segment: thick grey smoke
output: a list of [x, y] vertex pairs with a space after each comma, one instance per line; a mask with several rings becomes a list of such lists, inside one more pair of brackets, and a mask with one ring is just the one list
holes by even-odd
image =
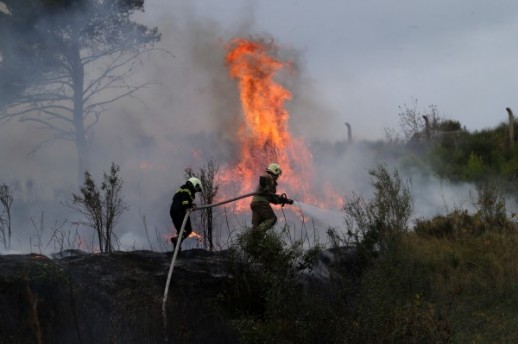
[[[239, 97], [235, 83], [229, 79], [224, 62], [225, 46], [233, 37], [254, 35], [268, 37], [265, 33], [254, 33], [254, 6], [244, 6], [239, 18], [230, 18], [225, 27], [200, 14], [187, 3], [176, 1], [148, 2], [147, 11], [138, 16], [138, 20], [150, 26], [157, 26], [163, 35], [157, 50], [144, 58], [134, 81], [150, 80], [156, 83], [138, 93], [138, 98], [128, 98], [111, 105], [96, 126], [89, 139], [92, 149], [92, 174], [97, 181], [113, 162], [120, 164], [126, 200], [131, 208], [123, 217], [116, 231], [120, 239], [120, 249], [149, 249], [169, 249], [165, 237], [174, 233], [168, 212], [172, 194], [184, 180], [184, 168], [191, 167], [198, 170], [211, 157], [221, 165], [230, 164], [235, 156], [234, 134], [241, 115]], [[69, 236], [61, 242], [73, 242], [76, 236], [82, 237], [87, 249], [93, 234], [90, 229], [80, 228], [72, 224], [75, 217], [61, 202], [70, 201], [72, 192], [77, 193], [77, 156], [72, 142], [59, 142], [30, 154], [35, 146], [46, 138], [47, 133], [25, 123], [12, 121], [0, 126], [0, 181], [13, 187], [15, 199], [13, 213], [15, 217], [13, 246], [15, 250], [52, 252], [55, 248], [55, 236], [61, 232]], [[323, 103], [312, 79], [316, 77], [305, 73], [304, 54], [294, 48], [286, 48], [285, 53], [293, 58], [298, 74], [285, 82], [294, 96], [288, 106], [291, 115], [290, 126], [294, 136], [304, 138], [313, 151], [316, 176], [312, 183], [331, 185], [333, 192], [345, 196], [352, 192], [370, 194], [371, 190], [368, 170], [381, 160], [357, 138], [355, 145], [347, 144], [344, 121], [335, 121], [341, 115]], [[425, 216], [441, 213], [450, 201], [452, 186], [440, 186], [435, 180], [413, 186], [417, 196], [416, 207]], [[225, 246], [229, 232], [249, 223], [247, 216], [235, 218], [219, 209], [216, 220], [226, 223], [230, 219], [234, 223], [217, 227], [216, 246]], [[330, 142], [325, 133], [337, 127], [343, 127], [343, 140]], [[354, 136], [354, 114], [348, 114], [346, 109], [340, 109], [352, 124]], [[453, 194], [465, 194], [463, 186]], [[325, 233], [325, 223], [320, 225]], [[451, 202], [463, 202], [462, 198]]]

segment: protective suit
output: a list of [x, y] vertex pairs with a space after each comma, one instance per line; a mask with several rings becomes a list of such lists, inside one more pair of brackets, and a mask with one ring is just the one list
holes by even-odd
[[252, 211], [252, 230], [266, 231], [274, 226], [277, 221], [277, 217], [274, 212], [270, 204], [293, 204], [293, 200], [282, 197], [276, 194], [277, 190], [277, 180], [283, 172], [277, 163], [271, 163], [266, 169], [266, 173], [259, 178], [259, 183], [256, 189], [256, 192], [261, 194], [254, 195], [251, 202], [250, 207]]
[[[196, 177], [191, 177], [188, 181], [177, 190], [173, 197], [171, 206], [170, 207], [170, 216], [177, 232], [177, 237], [171, 238], [172, 244], [176, 246], [183, 221], [188, 209], [189, 209], [195, 206], [194, 201], [196, 192], [201, 192], [201, 182]], [[192, 233], [192, 227], [190, 217], [187, 220], [182, 237], [182, 241]]]

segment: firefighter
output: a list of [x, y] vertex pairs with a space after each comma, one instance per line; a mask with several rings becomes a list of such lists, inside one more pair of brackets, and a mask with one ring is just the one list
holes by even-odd
[[270, 163], [266, 169], [265, 174], [260, 176], [259, 183], [256, 190], [259, 194], [253, 196], [250, 206], [252, 213], [252, 230], [264, 232], [274, 226], [277, 221], [277, 217], [274, 212], [270, 204], [270, 203], [283, 205], [286, 204], [293, 204], [294, 201], [276, 194], [277, 180], [281, 175], [282, 171], [280, 167], [277, 163]]
[[[192, 209], [196, 206], [194, 202], [196, 192], [202, 192], [201, 181], [195, 177], [190, 177], [176, 192], [173, 197], [170, 209], [170, 215], [175, 228], [177, 232], [177, 236], [170, 239], [174, 245], [173, 250], [177, 246], [178, 238], [184, 218], [188, 209]], [[191, 222], [189, 217], [186, 222], [181, 242], [183, 242], [192, 232]], [[181, 252], [181, 244], [179, 250]]]

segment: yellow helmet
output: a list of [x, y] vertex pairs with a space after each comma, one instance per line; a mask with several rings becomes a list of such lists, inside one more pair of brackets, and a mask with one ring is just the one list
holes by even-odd
[[277, 163], [270, 163], [266, 169], [266, 172], [269, 172], [277, 176], [280, 176], [282, 173], [282, 171], [280, 167]]
[[201, 182], [198, 178], [194, 177], [192, 177], [188, 179], [188, 183], [189, 182], [193, 185], [194, 189], [198, 192], [202, 192], [202, 187]]

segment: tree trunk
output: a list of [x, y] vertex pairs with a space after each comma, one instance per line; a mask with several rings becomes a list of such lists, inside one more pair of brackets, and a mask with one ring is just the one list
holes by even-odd
[[[78, 155], [78, 177], [80, 181], [85, 171], [89, 170], [89, 151], [86, 140], [82, 118], [82, 111], [79, 109], [74, 109], [74, 124], [76, 132], [76, 147]], [[74, 107], [78, 106], [75, 103]]]
[[72, 45], [70, 49], [70, 60], [73, 88], [73, 100], [74, 116], [73, 120], [75, 131], [75, 139], [78, 156], [78, 171], [79, 181], [81, 180], [83, 175], [89, 168], [89, 152], [84, 125], [84, 102], [83, 98], [84, 86], [84, 66], [82, 63], [80, 53], [79, 36], [75, 29], [72, 33]]

